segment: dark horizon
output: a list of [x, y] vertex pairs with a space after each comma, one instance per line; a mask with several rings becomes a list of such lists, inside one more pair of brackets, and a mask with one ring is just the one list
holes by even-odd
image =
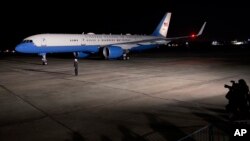
[[168, 33], [168, 37], [180, 36], [185, 35], [189, 35], [199, 30], [204, 21], [208, 21], [201, 40], [221, 40], [242, 39], [246, 39], [250, 38], [250, 22], [248, 19], [250, 11], [246, 3], [237, 1], [237, 3], [209, 1], [196, 2], [188, 1], [188, 2], [164, 0], [157, 0], [153, 2], [141, 2], [141, 4], [137, 4], [132, 1], [109, 2], [111, 1], [100, 2], [96, 1], [92, 2], [78, 1], [62, 2], [60, 1], [52, 3], [43, 1], [30, 4], [26, 3], [21, 3], [19, 8], [15, 9], [10, 3], [6, 5], [8, 11], [1, 9], [1, 14], [2, 20], [0, 33], [1, 41], [5, 45], [0, 48], [4, 48], [8, 47], [13, 48], [24, 38], [35, 34], [46, 33], [83, 33], [93, 32], [97, 34], [105, 33], [106, 34], [124, 34], [128, 33], [135, 34], [151, 34], [166, 12], [172, 12], [172, 16]]

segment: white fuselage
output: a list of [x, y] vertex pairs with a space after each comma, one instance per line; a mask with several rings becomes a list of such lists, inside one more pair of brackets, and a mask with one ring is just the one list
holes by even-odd
[[[45, 46], [49, 47], [64, 46], [95, 46], [97, 45], [102, 46], [116, 44], [122, 44], [120, 45], [123, 49], [130, 49], [130, 48], [138, 45], [134, 44], [133, 43], [133, 42], [143, 40], [148, 40], [156, 38], [158, 38], [154, 36], [136, 35], [109, 35], [105, 34], [101, 35], [89, 34], [41, 34], [37, 35], [31, 36], [23, 40], [32, 40], [35, 46], [39, 47], [43, 47]], [[126, 43], [126, 45], [122, 45], [124, 43]], [[128, 43], [131, 42], [131, 44]]]
[[[124, 35], [114, 35], [87, 33], [89, 34], [40, 34], [31, 36], [24, 39], [23, 42], [16, 46], [16, 51], [23, 53], [36, 53], [43, 56], [47, 53], [70, 53], [79, 54], [76, 56], [86, 57], [92, 54], [97, 54], [102, 53], [105, 58], [109, 59], [113, 59], [120, 58], [127, 55], [130, 52], [137, 51], [141, 51], [149, 49], [154, 48], [162, 44], [166, 44], [173, 40], [183, 39], [190, 38], [190, 36], [174, 37], [170, 38], [166, 38], [169, 26], [171, 15], [171, 13], [166, 13], [166, 14], [151, 35], [132, 35], [128, 34]], [[206, 21], [200, 30], [198, 34], [191, 36], [196, 37], [201, 35], [206, 24]]]

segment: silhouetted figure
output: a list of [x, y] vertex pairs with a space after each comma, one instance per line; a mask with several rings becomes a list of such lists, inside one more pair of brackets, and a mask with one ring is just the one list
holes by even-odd
[[235, 118], [237, 114], [237, 107], [238, 103], [237, 96], [237, 86], [238, 84], [234, 82], [236, 81], [231, 80], [233, 81], [229, 81], [232, 83], [232, 86], [226, 85], [224, 85], [224, 87], [229, 89], [228, 94], [227, 92], [226, 97], [228, 100], [228, 104], [226, 105], [226, 109], [229, 113], [230, 114], [229, 117], [231, 119]]
[[229, 89], [228, 94], [227, 92], [226, 97], [229, 101], [227, 105], [226, 104], [226, 109], [230, 114], [229, 118], [232, 120], [242, 118], [246, 118], [246, 117], [248, 113], [248, 103], [249, 89], [244, 79], [240, 79], [237, 84], [235, 81], [231, 81], [232, 85], [233, 86], [225, 85], [224, 87]]
[[76, 77], [78, 74], [78, 60], [76, 58], [74, 61], [74, 66], [75, 70], [74, 68], [75, 74]]
[[248, 113], [248, 98], [249, 88], [244, 79], [240, 79], [238, 82], [238, 92], [239, 108], [240, 116], [241, 114], [242, 118], [246, 118], [246, 117]]
[[247, 101], [248, 111], [250, 115], [250, 92], [249, 91], [247, 97]]

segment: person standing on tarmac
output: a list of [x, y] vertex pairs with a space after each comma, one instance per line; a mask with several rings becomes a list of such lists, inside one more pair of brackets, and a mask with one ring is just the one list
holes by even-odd
[[78, 74], [78, 60], [76, 59], [74, 59], [74, 66], [75, 70], [74, 68], [75, 74], [76, 77]]
[[228, 104], [226, 105], [226, 109], [229, 113], [230, 114], [229, 117], [231, 119], [233, 119], [237, 117], [238, 112], [237, 108], [238, 110], [238, 104], [239, 106], [238, 102], [237, 95], [238, 82], [237, 84], [236, 82], [232, 80], [233, 81], [229, 81], [232, 83], [232, 86], [226, 85], [224, 85], [224, 87], [229, 89], [229, 90], [225, 97], [228, 99]]
[[241, 116], [246, 117], [248, 114], [248, 100], [249, 88], [245, 80], [244, 79], [240, 79], [239, 81], [238, 79], [238, 94], [239, 106], [239, 110], [241, 114]]
[[235, 120], [244, 119], [248, 118], [249, 114], [249, 99], [248, 101], [249, 93], [249, 88], [245, 80], [243, 79], [239, 79], [237, 84], [235, 81], [230, 81], [232, 82], [232, 86], [226, 85], [224, 85], [224, 87], [229, 89], [228, 94], [227, 92], [226, 97], [229, 101], [227, 105], [226, 106], [226, 110], [230, 113], [229, 117], [231, 120]]

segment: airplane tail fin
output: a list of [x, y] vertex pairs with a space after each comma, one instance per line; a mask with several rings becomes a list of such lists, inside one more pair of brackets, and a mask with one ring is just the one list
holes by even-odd
[[155, 36], [159, 36], [166, 37], [167, 35], [168, 30], [170, 22], [171, 14], [172, 13], [167, 13], [163, 18], [157, 27], [154, 31], [152, 35]]

